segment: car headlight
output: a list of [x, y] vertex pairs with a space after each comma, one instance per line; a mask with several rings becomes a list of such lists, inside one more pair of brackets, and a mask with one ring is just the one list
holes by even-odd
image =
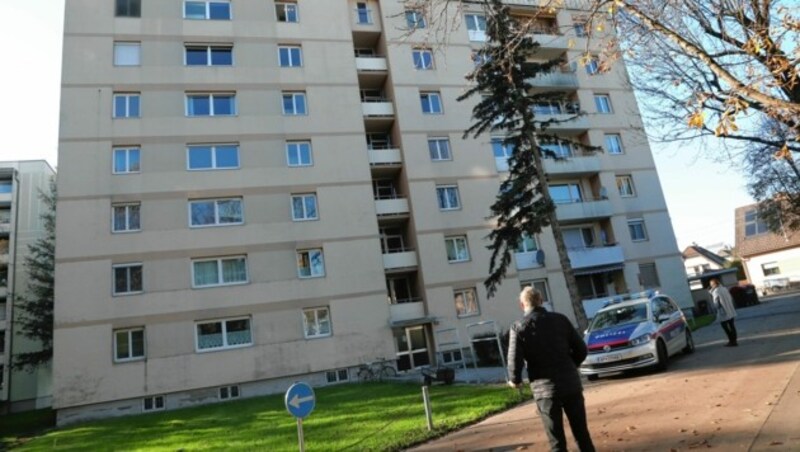
[[652, 339], [650, 334], [644, 334], [629, 341], [629, 342], [631, 346], [635, 346], [642, 345], [647, 343]]

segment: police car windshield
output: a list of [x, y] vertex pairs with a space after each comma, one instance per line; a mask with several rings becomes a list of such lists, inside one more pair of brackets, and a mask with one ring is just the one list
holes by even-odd
[[634, 323], [642, 322], [647, 320], [647, 307], [646, 303], [637, 303], [639, 304], [630, 305], [611, 309], [597, 313], [592, 322], [590, 330], [595, 330]]

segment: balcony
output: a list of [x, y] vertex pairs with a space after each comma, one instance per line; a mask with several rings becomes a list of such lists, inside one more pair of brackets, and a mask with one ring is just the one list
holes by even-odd
[[578, 88], [578, 80], [575, 71], [575, 63], [572, 63], [557, 70], [547, 73], [540, 74], [528, 81], [535, 87], [548, 87], [571, 88]]
[[417, 261], [416, 252], [412, 250], [403, 250], [399, 251], [389, 252], [383, 254], [383, 260], [384, 270], [388, 271], [402, 269], [410, 269], [418, 267]]
[[393, 165], [398, 165], [402, 164], [402, 158], [400, 149], [368, 149], [370, 165], [376, 166]]
[[387, 62], [386, 58], [380, 57], [365, 57], [356, 57], [356, 69], [360, 72], [386, 72], [388, 69]]
[[375, 199], [376, 215], [379, 216], [394, 216], [409, 215], [409, 206], [407, 198], [392, 198], [390, 199]]
[[469, 41], [474, 42], [484, 42], [488, 39], [485, 31], [483, 30], [468, 30], [468, 35]]
[[587, 201], [568, 203], [563, 203], [557, 204], [556, 214], [559, 222], [570, 221], [581, 221], [612, 217], [612, 207], [609, 201], [605, 200]]
[[543, 159], [543, 163], [545, 171], [548, 175], [571, 176], [575, 176], [587, 174], [598, 173], [601, 168], [600, 158], [595, 155], [582, 156], [570, 157], [558, 160], [549, 158]]
[[376, 100], [374, 101], [370, 101], [362, 102], [362, 108], [363, 116], [367, 118], [390, 118], [394, 116], [394, 110], [392, 102], [385, 100]]
[[574, 248], [568, 250], [568, 254], [572, 268], [577, 269], [585, 268], [589, 267], [606, 266], [617, 264], [624, 264], [624, 257], [622, 248], [618, 245], [611, 246], [584, 248]]
[[417, 319], [425, 318], [425, 309], [424, 302], [418, 299], [413, 299], [403, 302], [390, 304], [390, 323], [396, 323]]
[[540, 250], [528, 252], [515, 253], [516, 266], [518, 270], [522, 270], [538, 268], [542, 267], [544, 264], [544, 253]]

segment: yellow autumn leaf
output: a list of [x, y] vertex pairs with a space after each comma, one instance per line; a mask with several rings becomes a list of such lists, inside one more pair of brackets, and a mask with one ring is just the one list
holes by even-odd
[[792, 156], [787, 143], [785, 143], [783, 147], [778, 151], [774, 153], [774, 158], [777, 159], [781, 159], [792, 160]]
[[704, 116], [702, 111], [698, 110], [693, 113], [693, 114], [689, 116], [688, 121], [688, 126], [694, 128], [702, 128], [704, 124]]
[[575, 47], [576, 43], [574, 39], [573, 38], [569, 38], [567, 42], [568, 48], [572, 49], [573, 48]]

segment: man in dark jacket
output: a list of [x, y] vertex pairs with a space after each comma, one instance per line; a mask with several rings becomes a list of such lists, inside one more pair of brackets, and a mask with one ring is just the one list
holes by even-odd
[[563, 412], [568, 418], [572, 432], [581, 452], [595, 451], [588, 429], [581, 380], [577, 368], [587, 355], [587, 347], [567, 317], [561, 314], [546, 311], [542, 306], [542, 294], [529, 286], [520, 293], [520, 306], [525, 316], [513, 324], [510, 330], [508, 358], [509, 385], [518, 388], [522, 383], [522, 368], [526, 362], [528, 376], [536, 404], [549, 439], [551, 451], [567, 451], [567, 445], [563, 423]]

